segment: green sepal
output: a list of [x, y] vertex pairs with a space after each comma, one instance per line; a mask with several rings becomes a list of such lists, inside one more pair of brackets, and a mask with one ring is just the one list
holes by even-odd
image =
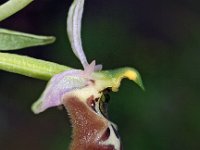
[[36, 78], [37, 79], [48, 80], [53, 76], [64, 71], [72, 69], [72, 68], [62, 65], [60, 65], [56, 63], [46, 61], [29, 57], [27, 56], [23, 56], [15, 54], [4, 53], [0, 53], [0, 70], [8, 71], [9, 72], [16, 73], [30, 77]]
[[99, 72], [95, 72], [94, 74], [94, 78], [98, 80], [101, 84], [100, 84], [103, 88], [101, 89], [110, 88], [115, 92], [119, 89], [122, 79], [127, 78], [130, 80], [135, 82], [138, 86], [144, 90], [145, 90], [142, 80], [142, 79], [139, 73], [136, 69], [129, 67], [123, 67], [125, 68], [120, 68], [116, 69], [103, 71]]
[[0, 50], [15, 50], [29, 47], [45, 45], [52, 43], [55, 41], [55, 37], [51, 36], [42, 36], [31, 34], [19, 32], [5, 29], [0, 28]]

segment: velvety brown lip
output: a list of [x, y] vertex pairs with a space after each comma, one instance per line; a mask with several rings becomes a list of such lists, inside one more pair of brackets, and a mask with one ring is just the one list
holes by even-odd
[[[105, 118], [101, 117], [94, 112], [92, 110], [89, 106], [81, 101], [76, 97], [66, 97], [63, 102], [65, 107], [66, 108], [71, 119], [72, 127], [73, 127], [72, 142], [70, 150], [104, 150], [105, 149], [101, 149], [97, 149], [99, 148], [103, 146], [104, 145], [99, 145], [99, 139], [97, 136], [101, 135], [106, 130], [108, 126], [108, 122]], [[113, 150], [111, 149], [106, 149], [105, 150]], [[90, 147], [93, 148], [93, 149], [88, 148]], [[96, 145], [96, 149], [95, 148]]]

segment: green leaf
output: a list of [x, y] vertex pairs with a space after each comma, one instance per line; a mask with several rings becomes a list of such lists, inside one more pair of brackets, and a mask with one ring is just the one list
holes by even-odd
[[31, 77], [44, 80], [48, 80], [53, 76], [64, 71], [72, 69], [72, 68], [62, 65], [57, 64], [55, 63], [37, 59], [25, 56], [18, 55], [16, 54], [0, 53], [0, 70], [8, 71], [9, 72], [16, 73], [30, 77]]
[[0, 5], [0, 21], [1, 21], [5, 19], [19, 11], [25, 7], [32, 2], [34, 1], [32, 0], [10, 0], [4, 3], [5, 4]]
[[55, 37], [51, 36], [41, 36], [30, 34], [14, 31], [9, 30], [0, 28], [0, 50], [15, 50], [24, 48], [29, 47], [35, 46], [46, 45], [54, 42], [55, 41]]

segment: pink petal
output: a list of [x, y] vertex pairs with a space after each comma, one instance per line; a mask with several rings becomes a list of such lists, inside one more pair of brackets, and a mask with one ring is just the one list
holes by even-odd
[[87, 84], [87, 80], [86, 78], [82, 78], [83, 71], [73, 69], [75, 70], [66, 71], [62, 73], [55, 75], [49, 82], [45, 90], [39, 100], [34, 103], [32, 107], [33, 112], [37, 114], [41, 112], [42, 112], [48, 108], [57, 106], [62, 105], [62, 98], [65, 93], [73, 91], [74, 89], [81, 88], [85, 87]]

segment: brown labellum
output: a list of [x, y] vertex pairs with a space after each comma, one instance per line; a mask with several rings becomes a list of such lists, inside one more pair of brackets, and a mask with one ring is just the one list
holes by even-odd
[[81, 100], [77, 97], [73, 96], [66, 97], [68, 96], [66, 96], [63, 103], [70, 117], [73, 129], [72, 138], [72, 142], [70, 146], [70, 150], [120, 150], [120, 140], [118, 136], [115, 132], [116, 132], [116, 129], [113, 129], [113, 123], [109, 121], [101, 111], [99, 110], [100, 106], [101, 98], [95, 99], [94, 96], [91, 96], [84, 101], [85, 100]]

